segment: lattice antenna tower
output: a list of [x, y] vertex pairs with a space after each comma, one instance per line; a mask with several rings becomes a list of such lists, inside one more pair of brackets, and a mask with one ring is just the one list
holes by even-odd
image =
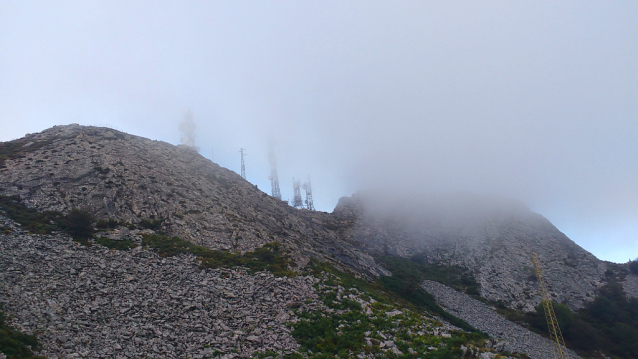
[[304, 207], [303, 205], [303, 201], [301, 196], [300, 187], [300, 182], [299, 180], [295, 180], [293, 176], [293, 182], [294, 196], [291, 205], [296, 208], [300, 209]]
[[269, 159], [271, 167], [271, 174], [269, 178], [271, 182], [272, 196], [280, 200], [281, 200], [281, 196], [276, 166], [276, 160], [272, 143], [269, 148]]
[[312, 192], [310, 179], [308, 176], [308, 182], [303, 184], [302, 188], [305, 190], [306, 196], [305, 202], [307, 210], [315, 210], [313, 202]]
[[244, 160], [244, 156], [248, 154], [245, 153], [245, 149], [241, 148], [239, 152], [241, 153], [241, 176], [245, 179], [246, 179], [245, 164]]
[[561, 332], [557, 318], [554, 311], [552, 303], [548, 294], [546, 286], [543, 279], [539, 263], [535, 252], [532, 252], [532, 261], [534, 266], [534, 270], [538, 280], [539, 288], [542, 298], [542, 303], [550, 335], [550, 340], [556, 345], [553, 345], [553, 357], [556, 359], [569, 359], [569, 355]]

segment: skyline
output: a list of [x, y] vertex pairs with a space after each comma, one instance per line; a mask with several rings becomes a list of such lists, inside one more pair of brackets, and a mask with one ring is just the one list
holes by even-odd
[[239, 148], [246, 149], [246, 179], [270, 195], [268, 145], [274, 143], [283, 200], [292, 198], [292, 178], [311, 178], [316, 209], [331, 212], [339, 198], [370, 187], [408, 192], [467, 192], [518, 199], [545, 217], [577, 243], [601, 259], [622, 262], [638, 257], [638, 36], [638, 3], [560, 2], [409, 2], [394, 4], [361, 1], [309, 3], [283, 2], [189, 3], [108, 1], [50, 3], [46, 2], [0, 2], [0, 142], [61, 124], [108, 125], [138, 136], [180, 144], [178, 125], [189, 108], [196, 126], [194, 142], [204, 157], [241, 174]]

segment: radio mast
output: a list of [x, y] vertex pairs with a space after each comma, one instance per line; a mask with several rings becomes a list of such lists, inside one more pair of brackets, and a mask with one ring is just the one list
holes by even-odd
[[311, 186], [310, 177], [308, 177], [308, 182], [303, 184], [303, 186], [302, 186], [305, 191], [306, 195], [305, 203], [308, 210], [312, 210], [313, 211], [315, 210], [313, 202], [312, 191]]
[[281, 196], [276, 166], [276, 160], [274, 150], [272, 142], [269, 147], [269, 157], [271, 168], [271, 174], [269, 178], [271, 182], [272, 196], [280, 200], [281, 200]]
[[292, 206], [299, 209], [303, 208], [303, 203], [300, 191], [300, 182], [299, 180], [295, 180], [293, 176], [293, 182], [294, 196], [292, 202]]
[[246, 178], [245, 166], [244, 159], [244, 155], [248, 155], [244, 153], [245, 149], [241, 148], [239, 152], [241, 153], [241, 175], [245, 180]]

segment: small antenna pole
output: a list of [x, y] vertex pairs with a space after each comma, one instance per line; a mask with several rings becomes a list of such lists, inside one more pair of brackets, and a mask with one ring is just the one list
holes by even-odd
[[244, 156], [248, 154], [245, 154], [245, 149], [241, 148], [239, 152], [241, 153], [241, 176], [245, 179], [246, 179], [245, 164], [244, 160]]

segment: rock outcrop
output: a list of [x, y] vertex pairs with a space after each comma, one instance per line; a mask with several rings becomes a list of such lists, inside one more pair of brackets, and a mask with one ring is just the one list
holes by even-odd
[[340, 233], [346, 241], [359, 243], [360, 248], [373, 252], [393, 254], [405, 257], [419, 256], [429, 263], [461, 266], [469, 269], [480, 286], [481, 297], [495, 301], [502, 301], [511, 308], [531, 312], [540, 301], [537, 284], [530, 257], [531, 252], [536, 252], [551, 295], [556, 301], [565, 303], [574, 308], [581, 308], [585, 302], [593, 299], [598, 288], [604, 284], [605, 264], [577, 245], [540, 215], [530, 211], [522, 204], [514, 201], [464, 194], [407, 197], [375, 192], [360, 192], [349, 198], [342, 198], [334, 212], [334, 222], [341, 225]]

